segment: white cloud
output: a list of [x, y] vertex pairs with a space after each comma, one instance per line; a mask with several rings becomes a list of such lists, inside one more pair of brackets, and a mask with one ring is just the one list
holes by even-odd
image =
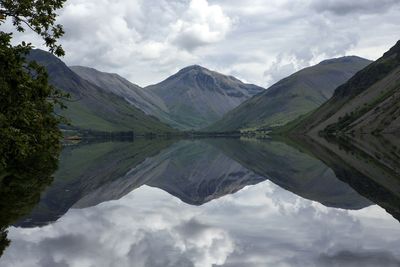
[[70, 0], [60, 14], [60, 22], [65, 26], [66, 34], [62, 42], [67, 52], [66, 62], [72, 65], [87, 65], [107, 71], [116, 72], [139, 84], [148, 84], [156, 81], [177, 70], [178, 66], [183, 66], [190, 62], [197, 62], [198, 55], [188, 52], [195, 48], [221, 41], [229, 30], [231, 22], [218, 5], [209, 5], [206, 0], [193, 0], [189, 3], [183, 3], [179, 1], [168, 1], [142, 0], [130, 1], [122, 0], [114, 1], [108, 0], [94, 1]]
[[311, 6], [320, 12], [324, 11], [331, 12], [337, 15], [344, 15], [352, 13], [379, 13], [397, 4], [398, 4], [398, 0], [382, 0], [378, 1], [372, 0], [360, 0], [356, 1], [338, 0], [312, 0]]
[[224, 14], [220, 6], [216, 5], [209, 5], [206, 0], [191, 0], [188, 10], [183, 14], [182, 18], [177, 20], [172, 26], [171, 36], [173, 41], [179, 46], [188, 50], [192, 50], [200, 46], [217, 42], [223, 40], [230, 28], [232, 23], [231, 19]]

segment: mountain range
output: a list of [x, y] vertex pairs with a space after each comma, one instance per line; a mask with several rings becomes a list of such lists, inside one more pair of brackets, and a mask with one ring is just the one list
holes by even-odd
[[244, 101], [265, 90], [255, 85], [246, 84], [231, 76], [227, 76], [196, 65], [187, 67], [163, 81], [157, 84], [143, 88], [125, 79], [117, 74], [102, 72], [95, 69], [81, 66], [73, 66], [69, 67], [59, 59], [51, 54], [36, 48], [28, 56], [28, 60], [35, 61], [47, 68], [50, 83], [58, 89], [69, 94], [71, 99], [64, 102], [68, 109], [56, 111], [70, 120], [72, 127], [81, 130], [110, 131], [133, 131], [139, 133], [153, 132], [157, 133], [174, 132], [178, 130], [196, 130], [204, 127], [221, 118], [224, 114], [237, 106]]
[[116, 74], [107, 73], [83, 66], [66, 66], [61, 60], [46, 52], [34, 49], [29, 56], [29, 60], [35, 60], [47, 68], [50, 81], [55, 87], [71, 95], [71, 99], [65, 102], [67, 109], [56, 111], [71, 121], [72, 128], [80, 130], [111, 131], [132, 131], [139, 134], [150, 133], [176, 133], [180, 131], [223, 132], [254, 131], [275, 129], [273, 133], [315, 134], [323, 132], [327, 134], [348, 133], [394, 133], [400, 131], [400, 81], [400, 41], [396, 45], [375, 62], [354, 56], [349, 56], [322, 61], [318, 64], [301, 70], [281, 80], [267, 89], [251, 84], [247, 84], [231, 76], [224, 75], [197, 65], [186, 67], [159, 83], [143, 88]]

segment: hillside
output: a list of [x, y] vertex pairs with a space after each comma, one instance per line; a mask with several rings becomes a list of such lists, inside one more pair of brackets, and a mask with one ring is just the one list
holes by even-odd
[[228, 113], [220, 120], [205, 130], [210, 131], [232, 131], [242, 129], [268, 128], [272, 126], [282, 125], [292, 120], [317, 108], [331, 97], [335, 89], [349, 79], [357, 72], [371, 63], [369, 60], [353, 56], [327, 60], [316, 65], [299, 71], [273, 85], [264, 92], [246, 101], [236, 108]]
[[400, 41], [375, 62], [353, 76], [348, 82], [337, 88], [332, 98], [318, 109], [302, 119], [293, 122], [279, 130], [296, 134], [317, 134], [323, 132], [327, 134], [352, 133], [396, 133], [400, 132]]
[[199, 129], [207, 126], [216, 121], [229, 111], [236, 107], [244, 101], [264, 90], [263, 88], [250, 84], [246, 84], [231, 76], [226, 76], [199, 66], [190, 66], [181, 70], [176, 74], [157, 84], [144, 88], [151, 91], [160, 97], [168, 108], [172, 118], [183, 126], [184, 129]]
[[174, 127], [178, 128], [181, 126], [169, 117], [168, 110], [162, 99], [152, 92], [132, 83], [119, 75], [118, 74], [102, 72], [92, 68], [81, 66], [71, 66], [70, 69], [72, 70], [82, 78], [110, 92], [122, 97], [132, 105], [150, 115], [152, 115], [158, 118], [163, 122], [168, 124]]
[[70, 120], [72, 127], [80, 129], [87, 129], [101, 131], [133, 131], [138, 133], [157, 132], [168, 132], [173, 131], [170, 127], [160, 122], [157, 118], [147, 115], [142, 111], [128, 103], [124, 98], [108, 90], [108, 91], [82, 78], [66, 66], [61, 60], [49, 53], [41, 50], [32, 50], [27, 60], [34, 60], [45, 67], [48, 71], [50, 83], [60, 90], [70, 94], [70, 100], [65, 102], [67, 109], [56, 111]]

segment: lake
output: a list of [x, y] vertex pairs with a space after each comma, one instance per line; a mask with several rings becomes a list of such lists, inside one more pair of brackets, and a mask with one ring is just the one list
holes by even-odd
[[84, 142], [64, 147], [54, 179], [34, 187], [37, 193], [22, 197], [21, 190], [4, 191], [1, 220], [3, 254], [0, 259], [0, 266], [83, 267], [87, 266], [184, 267], [333, 266], [400, 266], [400, 138], [391, 136], [378, 137], [348, 138], [337, 140], [301, 137], [292, 139], [209, 138], [195, 139], [139, 139], [132, 142]]

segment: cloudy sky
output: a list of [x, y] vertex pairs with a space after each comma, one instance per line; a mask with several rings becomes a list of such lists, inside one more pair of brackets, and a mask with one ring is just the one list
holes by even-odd
[[[376, 60], [399, 39], [400, 27], [400, 0], [360, 0], [356, 1], [340, 0], [67, 0], [64, 9], [60, 11], [60, 22], [65, 26], [66, 34], [61, 41], [67, 53], [63, 60], [70, 65], [85, 65], [104, 71], [117, 73], [142, 86], [158, 82], [187, 65], [198, 64], [220, 72], [236, 76], [247, 82], [255, 83], [265, 87], [285, 76], [299, 69], [319, 62], [324, 59], [346, 55], [356, 55]], [[35, 39], [34, 43], [40, 46], [40, 41]]]

